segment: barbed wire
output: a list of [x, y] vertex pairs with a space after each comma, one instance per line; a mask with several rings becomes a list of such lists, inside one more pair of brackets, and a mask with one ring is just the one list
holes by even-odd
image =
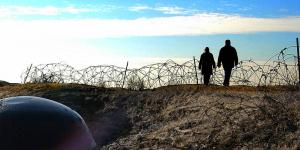
[[[196, 65], [192, 59], [182, 64], [178, 64], [172, 60], [169, 60], [163, 63], [158, 63], [145, 66], [138, 69], [128, 69], [111, 65], [107, 65], [91, 66], [84, 69], [78, 70], [69, 65], [58, 63], [43, 64], [28, 67], [21, 76], [23, 83], [43, 83], [48, 82], [85, 84], [89, 85], [111, 87], [120, 87], [136, 89], [144, 88], [149, 89], [169, 85], [190, 84], [203, 83], [200, 71], [195, 69], [195, 64], [197, 67], [199, 60], [196, 59]], [[272, 85], [296, 85], [298, 82], [297, 58], [292, 50], [294, 50], [295, 46], [291, 46], [283, 49], [278, 53], [271, 57], [265, 62], [256, 62], [252, 60], [244, 60], [239, 62], [238, 66], [234, 68], [232, 72], [231, 83], [233, 85], [261, 86]], [[217, 85], [222, 85], [224, 77], [224, 73], [222, 68], [218, 68], [213, 71], [213, 75], [211, 79], [211, 83]]]

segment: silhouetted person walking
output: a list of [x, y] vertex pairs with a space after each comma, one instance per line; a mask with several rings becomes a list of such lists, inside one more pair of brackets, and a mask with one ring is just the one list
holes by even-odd
[[222, 48], [221, 49], [219, 54], [217, 66], [220, 67], [222, 62], [222, 64], [224, 69], [225, 75], [225, 77], [223, 85], [225, 86], [229, 86], [229, 82], [232, 70], [232, 68], [238, 64], [238, 58], [237, 53], [235, 48], [231, 46], [231, 44], [230, 40], [226, 40], [225, 42], [225, 46]]
[[212, 68], [216, 68], [216, 66], [213, 55], [209, 52], [209, 48], [207, 46], [205, 49], [205, 52], [201, 55], [199, 64], [198, 68], [200, 69], [202, 74], [204, 77], [204, 84], [207, 85], [209, 84], [210, 76], [213, 74], [212, 69]]

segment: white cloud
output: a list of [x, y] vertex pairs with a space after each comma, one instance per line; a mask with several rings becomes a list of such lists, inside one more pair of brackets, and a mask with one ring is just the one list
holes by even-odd
[[300, 17], [270, 18], [258, 18], [244, 17], [235, 15], [217, 14], [196, 14], [191, 16], [157, 17], [159, 18], [143, 18], [131, 20], [101, 20], [97, 19], [83, 20], [40, 20], [30, 21], [0, 20], [0, 49], [1, 53], [0, 68], [7, 73], [0, 74], [0, 79], [11, 81], [20, 81], [19, 77], [22, 70], [31, 63], [37, 64], [41, 63], [58, 62], [62, 61], [67, 63], [76, 67], [82, 65], [86, 66], [90, 65], [107, 64], [113, 63], [117, 65], [127, 63], [123, 61], [131, 60], [122, 56], [118, 58], [109, 53], [109, 50], [102, 47], [95, 47], [85, 42], [92, 38], [130, 37], [133, 36], [158, 36], [197, 35], [242, 33], [261, 32], [279, 32], [283, 31], [294, 32], [300, 32]]
[[99, 9], [93, 8], [77, 8], [73, 6], [63, 7], [56, 7], [52, 6], [40, 7], [20, 6], [4, 6], [0, 7], [0, 12], [2, 17], [18, 16], [31, 15], [43, 15], [47, 16], [65, 14], [76, 14], [88, 12], [95, 12], [99, 11]]
[[128, 8], [130, 9], [128, 10], [133, 11], [142, 11], [146, 10], [150, 10], [154, 9], [148, 6], [133, 6]]
[[16, 38], [14, 37], [23, 38], [30, 36], [30, 38], [48, 37], [55, 38], [98, 38], [117, 37], [140, 36], [161, 36], [184, 35], [201, 35], [214, 34], [239, 33], [262, 32], [279, 32], [283, 31], [292, 32], [300, 32], [300, 17], [270, 18], [258, 18], [244, 17], [235, 15], [217, 14], [207, 14], [206, 13], [189, 16], [160, 17], [154, 18], [142, 18], [131, 20], [112, 19], [112, 20], [89, 19], [85, 20], [47, 20], [25, 21], [0, 21], [0, 37], [5, 38]]
[[165, 14], [180, 15], [192, 14], [196, 12], [195, 10], [190, 10], [179, 7], [158, 7], [153, 9], [161, 12]]
[[163, 6], [165, 7], [153, 7], [147, 6], [143, 5], [145, 6], [135, 6], [129, 7], [129, 10], [132, 11], [137, 11], [135, 12], [142, 11], [150, 11], [148, 10], [160, 12], [164, 14], [175, 15], [189, 15], [194, 14], [199, 11], [192, 9], [187, 9], [180, 7], [174, 6], [176, 7]]

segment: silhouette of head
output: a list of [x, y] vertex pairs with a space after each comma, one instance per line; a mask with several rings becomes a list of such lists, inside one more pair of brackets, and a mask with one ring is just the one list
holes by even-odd
[[209, 48], [207, 46], [205, 49], [206, 54], [208, 51], [209, 53]]
[[78, 113], [66, 106], [48, 99], [30, 96], [20, 96], [18, 97], [12, 97], [0, 100], [0, 149], [8, 149], [12, 150], [23, 149], [44, 149], [75, 150], [89, 150], [95, 147], [95, 142], [84, 121]]
[[231, 41], [230, 40], [226, 40], [225, 43], [226, 46], [230, 46], [231, 45]]

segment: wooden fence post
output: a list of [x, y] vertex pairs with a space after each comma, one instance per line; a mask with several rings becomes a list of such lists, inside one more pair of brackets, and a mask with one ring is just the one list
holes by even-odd
[[127, 65], [126, 66], [124, 75], [123, 79], [122, 88], [124, 88], [125, 81], [126, 79], [126, 75], [128, 67], [128, 62], [127, 60]]
[[299, 43], [298, 38], [296, 38], [297, 48], [297, 56], [298, 66], [298, 70], [299, 84], [300, 82], [300, 66], [299, 53]]
[[196, 79], [196, 84], [198, 85], [199, 84], [198, 81], [197, 66], [196, 61], [195, 59], [195, 56], [193, 56], [194, 64], [195, 73]]
[[28, 69], [27, 67], [27, 72], [25, 77], [23, 81], [23, 83], [24, 85], [28, 77], [33, 64], [32, 63]]

